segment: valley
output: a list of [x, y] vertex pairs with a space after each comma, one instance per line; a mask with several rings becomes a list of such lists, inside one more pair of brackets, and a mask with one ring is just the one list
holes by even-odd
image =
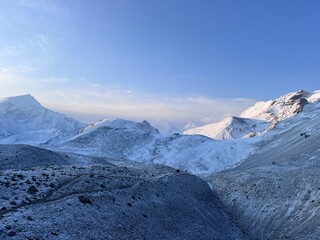
[[162, 134], [146, 121], [136, 122], [120, 119], [106, 119], [87, 126], [62, 114], [53, 112], [43, 107], [30, 95], [7, 98], [0, 101], [0, 239], [191, 239], [317, 239], [320, 234], [320, 189], [319, 180], [320, 98], [318, 92], [310, 93], [299, 91], [282, 96], [274, 101], [259, 102], [239, 116], [230, 117], [217, 123], [190, 129], [183, 133]]

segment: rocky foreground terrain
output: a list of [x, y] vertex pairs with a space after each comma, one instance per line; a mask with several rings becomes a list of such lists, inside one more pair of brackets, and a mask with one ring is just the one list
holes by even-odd
[[[211, 190], [206, 182], [199, 178], [179, 170], [160, 165], [126, 162], [116, 166], [108, 163], [100, 164], [94, 164], [84, 157], [81, 163], [76, 161], [70, 165], [71, 157], [66, 159], [65, 155], [33, 147], [15, 146], [11, 156], [8, 152], [3, 151], [4, 146], [0, 146], [2, 150], [0, 181], [0, 239], [118, 239], [246, 239], [245, 235], [232, 222], [229, 217], [224, 211], [218, 199]], [[16, 157], [16, 153], [29, 159], [29, 164], [22, 167], [17, 167], [20, 160]], [[47, 154], [49, 161], [31, 161], [29, 157]], [[11, 160], [11, 164], [4, 164], [6, 158]], [[87, 164], [82, 163], [85, 159]], [[63, 164], [59, 163], [60, 158]]]

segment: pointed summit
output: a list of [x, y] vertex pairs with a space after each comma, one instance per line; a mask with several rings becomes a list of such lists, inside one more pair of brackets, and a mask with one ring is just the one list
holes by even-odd
[[272, 100], [264, 102], [258, 102], [253, 106], [244, 111], [239, 117], [257, 119], [270, 122], [270, 128], [273, 128], [278, 122], [293, 116], [299, 113], [303, 110], [304, 106], [308, 104], [309, 100], [308, 102], [307, 98], [311, 94], [305, 91], [301, 90], [300, 91], [289, 93], [280, 97], [272, 102]]
[[207, 136], [211, 138], [224, 140], [227, 139], [236, 139], [246, 137], [251, 137], [261, 133], [267, 130], [273, 129], [276, 125], [279, 122], [295, 115], [303, 111], [304, 107], [312, 100], [314, 103], [320, 99], [320, 95], [317, 91], [311, 94], [303, 90], [299, 90], [299, 91], [286, 94], [274, 100], [257, 102], [256, 104], [246, 110], [238, 117], [227, 117], [221, 121], [184, 131], [185, 134], [199, 134]]
[[263, 121], [256, 120], [237, 117], [231, 116], [232, 117], [227, 117], [220, 121], [191, 129], [185, 131], [184, 134], [193, 135], [198, 134], [206, 136], [215, 139], [224, 140], [237, 139], [242, 138], [249, 134], [254, 134], [254, 135], [267, 129], [268, 124]]
[[77, 134], [80, 129], [85, 125], [63, 114], [52, 111], [44, 107], [30, 94], [20, 95], [22, 96], [8, 97], [0, 100], [0, 143], [26, 143], [36, 145], [47, 143], [52, 143], [59, 140], [68, 138]]
[[24, 94], [26, 95], [22, 95], [4, 98], [0, 100], [0, 105], [7, 107], [23, 108], [28, 109], [38, 107], [42, 107], [42, 105], [30, 94]]

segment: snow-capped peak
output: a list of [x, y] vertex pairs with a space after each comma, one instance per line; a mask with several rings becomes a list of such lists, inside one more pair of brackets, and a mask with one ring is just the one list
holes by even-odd
[[320, 100], [320, 91], [317, 91], [311, 94], [305, 91], [301, 90], [300, 91], [289, 93], [280, 97], [274, 101], [258, 102], [253, 106], [244, 111], [239, 117], [228, 117], [218, 122], [210, 124], [184, 131], [185, 134], [201, 134], [216, 139], [234, 139], [246, 137], [251, 137], [270, 129], [274, 128], [278, 122], [293, 116], [303, 110], [304, 106], [311, 102], [315, 102]]
[[170, 135], [175, 133], [179, 133], [180, 132], [174, 125], [170, 123], [166, 120], [164, 119], [163, 119], [156, 121], [152, 122], [152, 126], [153, 126], [158, 129], [161, 134]]
[[231, 116], [232, 117], [227, 117], [221, 121], [209, 124], [199, 127], [188, 130], [183, 133], [193, 135], [198, 134], [206, 136], [215, 139], [225, 140], [230, 139], [235, 139], [242, 138], [249, 135], [253, 133], [255, 134], [263, 131], [269, 126], [264, 121], [248, 119]]
[[7, 108], [9, 107], [29, 109], [31, 108], [42, 107], [42, 106], [32, 95], [28, 94], [24, 95], [17, 96], [4, 98], [0, 100], [0, 106], [3, 108]]
[[304, 106], [308, 103], [307, 97], [311, 94], [305, 91], [301, 90], [299, 91], [290, 93], [280, 97], [274, 101], [258, 102], [253, 106], [244, 111], [239, 117], [256, 119], [270, 122], [271, 123], [270, 127], [273, 128], [277, 122], [281, 121], [285, 119], [293, 116], [298, 113], [302, 111]]
[[122, 119], [102, 119], [104, 120], [100, 120], [93, 124], [89, 125], [82, 130], [80, 134], [86, 134], [90, 132], [96, 131], [97, 129], [105, 127], [106, 128], [120, 129], [133, 130], [131, 131], [138, 130], [145, 130], [150, 131], [156, 133], [158, 133], [158, 131], [150, 125], [150, 123], [146, 121], [138, 122]]
[[34, 97], [29, 94], [18, 96], [5, 98], [0, 100], [0, 143], [26, 143], [34, 145], [42, 144], [56, 141], [68, 138], [76, 134], [85, 125], [63, 114], [51, 111], [41, 105]]
[[318, 90], [314, 91], [315, 92], [309, 94], [307, 97], [308, 102], [319, 102], [320, 100], [320, 90]]
[[197, 124], [194, 123], [194, 122], [190, 122], [184, 126], [183, 131], [185, 131], [199, 127], [197, 125]]

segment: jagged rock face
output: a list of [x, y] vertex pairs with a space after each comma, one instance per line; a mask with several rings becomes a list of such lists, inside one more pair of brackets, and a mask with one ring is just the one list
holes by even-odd
[[310, 94], [307, 92], [302, 90], [298, 91], [298, 92], [286, 95], [280, 98], [273, 102], [272, 106], [277, 105], [284, 106], [288, 106], [292, 108], [290, 110], [290, 108], [285, 111], [281, 114], [283, 114], [282, 120], [288, 117], [293, 113], [294, 114], [296, 114], [302, 111], [304, 106], [307, 104], [308, 104], [308, 100], [304, 97], [306, 97]]
[[91, 239], [115, 239], [119, 240], [140, 239], [160, 240], [165, 239], [204, 239], [246, 239], [239, 229], [233, 225], [229, 217], [224, 211], [218, 200], [205, 182], [199, 178], [177, 170], [158, 165], [129, 164], [121, 167], [102, 165], [92, 165], [52, 166], [21, 170], [6, 170], [0, 174], [0, 190], [1, 194], [0, 209], [0, 239], [75, 239], [84, 240]]
[[269, 130], [274, 128], [278, 122], [293, 116], [301, 112], [304, 106], [308, 104], [307, 97], [311, 94], [307, 92], [302, 90], [297, 92], [287, 94], [273, 101], [261, 102], [256, 103], [256, 104], [243, 112], [240, 116], [245, 118], [249, 118], [262, 120], [270, 123]]
[[20, 143], [36, 145], [52, 142], [57, 142], [69, 138], [77, 133], [84, 125], [73, 119], [68, 117], [65, 115], [51, 111], [45, 108], [30, 95], [25, 95], [21, 96], [7, 98], [0, 100], [0, 143]]
[[253, 239], [319, 239], [320, 231], [319, 225], [320, 219], [320, 188], [318, 179], [320, 178], [320, 157], [319, 146], [320, 132], [319, 127], [320, 115], [319, 110], [313, 110], [304, 116], [288, 119], [278, 125], [277, 129], [270, 132], [266, 135], [263, 141], [258, 144], [258, 151], [247, 158], [244, 162], [234, 169], [216, 174], [211, 178], [212, 186], [238, 225]]

